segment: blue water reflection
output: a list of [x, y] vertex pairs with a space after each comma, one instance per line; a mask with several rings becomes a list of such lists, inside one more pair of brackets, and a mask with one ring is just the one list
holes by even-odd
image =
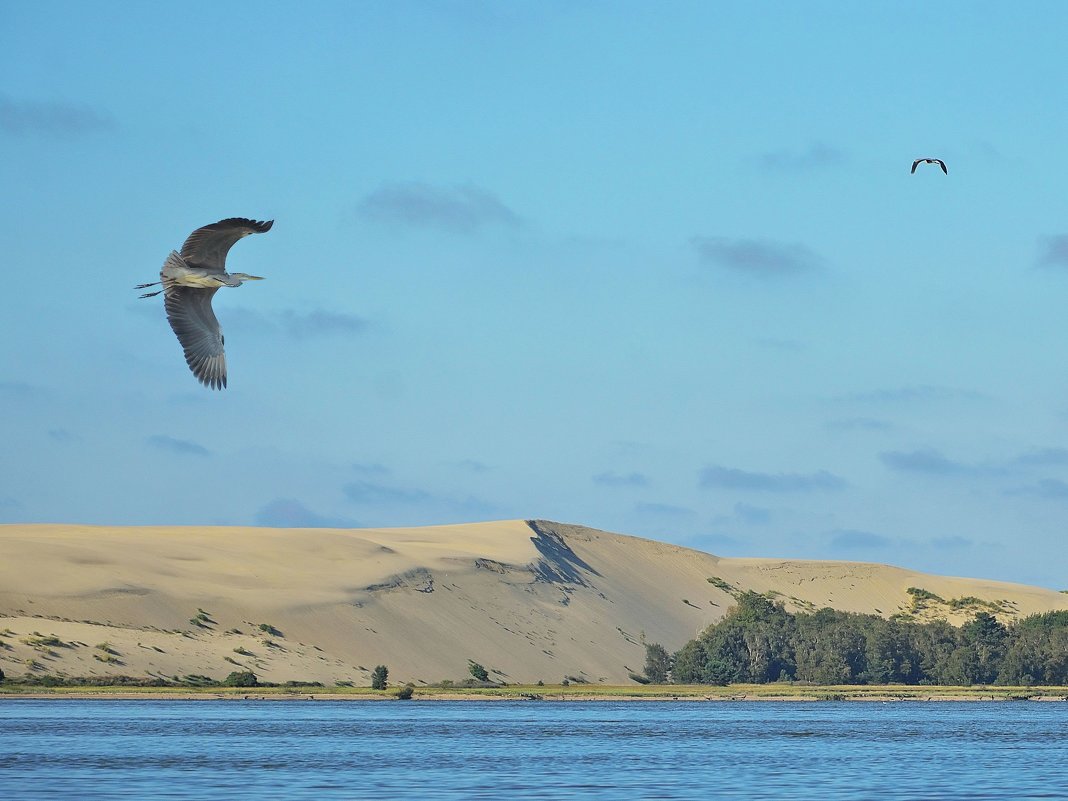
[[835, 703], [551, 702], [71, 701], [0, 701], [0, 792], [7, 799], [421, 799], [796, 799], [1068, 799], [1068, 703]]

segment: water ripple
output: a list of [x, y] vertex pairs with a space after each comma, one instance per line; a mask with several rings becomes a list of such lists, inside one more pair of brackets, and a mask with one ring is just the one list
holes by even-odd
[[611, 703], [583, 704], [519, 703], [199, 702], [17, 700], [0, 702], [0, 785], [8, 799], [220, 799], [392, 799], [642, 799], [881, 799], [1068, 799], [1068, 710], [1057, 704], [941, 704]]

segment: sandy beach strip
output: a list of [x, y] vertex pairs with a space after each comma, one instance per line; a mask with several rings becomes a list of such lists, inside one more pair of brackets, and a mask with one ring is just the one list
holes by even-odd
[[[786, 690], [768, 685], [748, 685], [743, 688], [680, 686], [676, 691], [661, 686], [654, 691], [637, 691], [629, 687], [602, 687], [579, 690], [564, 687], [475, 689], [470, 690], [415, 688], [410, 701], [515, 702], [541, 701], [581, 703], [590, 702], [773, 702], [779, 703], [843, 701], [877, 703], [910, 702], [978, 702], [1013, 701], [1068, 702], [1068, 687], [944, 687], [864, 686], [792, 687]], [[395, 690], [372, 691], [361, 688], [343, 691], [332, 688], [194, 688], [64, 687], [48, 688], [7, 685], [0, 688], [0, 702], [24, 699], [72, 700], [231, 701], [351, 701], [364, 702], [397, 701]]]

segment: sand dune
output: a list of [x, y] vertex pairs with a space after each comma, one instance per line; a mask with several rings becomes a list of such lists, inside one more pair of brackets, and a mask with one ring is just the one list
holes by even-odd
[[[1003, 619], [1068, 607], [1068, 595], [1041, 588], [982, 580], [935, 576], [883, 565], [845, 562], [723, 558], [668, 544], [548, 521], [506, 521], [449, 526], [361, 530], [0, 525], [0, 668], [12, 676], [32, 671], [76, 675], [207, 675], [218, 679], [235, 670], [253, 669], [263, 680], [369, 683], [374, 665], [388, 664], [391, 682], [427, 683], [468, 677], [468, 661], [480, 662], [500, 681], [557, 683], [567, 676], [592, 682], [623, 683], [644, 665], [644, 642], [659, 642], [672, 651], [724, 614], [738, 591], [773, 592], [791, 609], [833, 608], [888, 616], [903, 611], [960, 622], [980, 608], [995, 611]], [[908, 588], [919, 588], [932, 595], [918, 599]]]

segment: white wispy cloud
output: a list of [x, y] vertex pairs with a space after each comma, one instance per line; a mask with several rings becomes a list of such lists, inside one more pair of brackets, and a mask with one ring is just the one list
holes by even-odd
[[888, 548], [893, 545], [894, 541], [885, 536], [868, 531], [852, 529], [841, 529], [831, 532], [830, 546], [840, 550], [864, 550]]
[[306, 312], [287, 309], [269, 311], [255, 310], [240, 306], [227, 308], [219, 312], [225, 329], [287, 336], [295, 341], [324, 336], [359, 336], [366, 332], [370, 324], [366, 319], [352, 313], [317, 310]]
[[814, 271], [821, 266], [822, 260], [808, 247], [799, 243], [784, 243], [773, 241], [741, 238], [709, 237], [698, 236], [691, 239], [691, 243], [703, 262], [753, 276], [765, 278], [776, 278]]
[[844, 163], [846, 159], [845, 153], [839, 149], [822, 142], [816, 141], [803, 150], [794, 150], [784, 149], [762, 153], [757, 157], [756, 161], [761, 167], [774, 171], [801, 171], [835, 166]]
[[625, 474], [621, 474], [614, 471], [606, 471], [601, 473], [594, 475], [592, 479], [595, 483], [606, 486], [619, 487], [645, 487], [649, 485], [649, 478], [640, 472], [632, 472]]
[[168, 435], [154, 435], [146, 438], [146, 443], [155, 448], [177, 454], [184, 455], [191, 455], [205, 457], [210, 455], [210, 451], [203, 446], [193, 441], [174, 438]]
[[364, 197], [359, 203], [358, 210], [361, 215], [372, 219], [418, 227], [437, 227], [460, 232], [470, 232], [487, 225], [518, 226], [521, 222], [521, 218], [492, 192], [473, 185], [464, 185], [443, 187], [417, 182], [395, 182], [384, 184]]
[[1068, 235], [1056, 235], [1042, 238], [1039, 243], [1040, 253], [1038, 260], [1039, 266], [1054, 267], [1068, 267]]
[[840, 395], [838, 400], [849, 401], [890, 403], [933, 402], [963, 400], [973, 401], [990, 399], [988, 395], [972, 389], [924, 384], [882, 388]]
[[8, 134], [25, 136], [46, 135], [71, 137], [114, 129], [116, 125], [110, 115], [87, 105], [60, 101], [18, 100], [0, 94], [0, 130]]
[[736, 490], [767, 492], [805, 492], [843, 489], [848, 485], [844, 479], [825, 470], [808, 473], [768, 473], [748, 471], [735, 468], [714, 465], [702, 469], [699, 476], [699, 485], [704, 488], [718, 488]]
[[358, 523], [350, 518], [321, 515], [313, 511], [298, 500], [290, 498], [276, 498], [259, 509], [254, 516], [255, 525], [282, 528], [358, 528]]

